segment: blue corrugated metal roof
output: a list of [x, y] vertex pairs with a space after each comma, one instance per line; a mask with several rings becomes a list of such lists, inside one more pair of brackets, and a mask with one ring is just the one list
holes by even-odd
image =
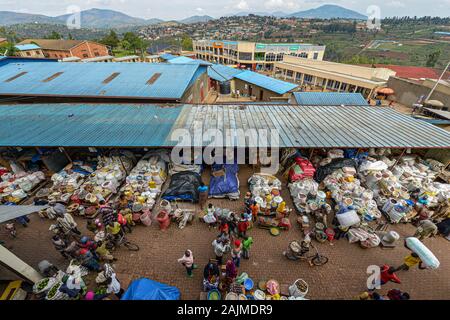
[[249, 71], [244, 71], [234, 76], [234, 77], [243, 81], [245, 81], [260, 87], [279, 94], [283, 94], [288, 92], [298, 87], [298, 85], [283, 81], [270, 77], [255, 72]]
[[0, 56], [0, 66], [2, 66], [9, 63], [13, 63], [32, 62], [58, 62], [58, 59], [38, 58], [34, 58], [16, 57]]
[[17, 45], [14, 47], [20, 51], [24, 51], [31, 50], [41, 49], [40, 48], [38, 45], [34, 44], [24, 44], [20, 45], [21, 44]]
[[[39, 95], [88, 97], [114, 97], [160, 99], [180, 99], [190, 84], [200, 66], [196, 64], [175, 65], [167, 64], [130, 63], [44, 63], [34, 62], [36, 63], [10, 63], [0, 67], [0, 95]], [[161, 74], [153, 84], [147, 84], [151, 77], [157, 73]], [[120, 73], [108, 83], [102, 83], [114, 73]], [[27, 73], [9, 82], [5, 81], [23, 72]], [[60, 72], [60, 75], [48, 82], [42, 81]]]
[[[230, 145], [229, 141], [234, 142], [234, 146], [242, 146], [238, 139], [238, 132], [226, 132], [229, 128], [246, 130], [251, 129], [277, 130], [279, 135], [279, 147], [314, 148], [329, 148], [336, 147], [347, 148], [370, 147], [407, 148], [450, 148], [450, 132], [390, 109], [365, 106], [349, 106], [344, 108], [337, 106], [315, 106], [303, 107], [292, 105], [189, 105], [166, 106], [127, 104], [35, 104], [31, 105], [0, 105], [0, 146], [49, 146], [65, 146], [70, 147], [85, 146], [108, 147], [167, 147], [176, 145], [178, 141], [171, 141], [171, 135], [174, 129], [185, 129], [193, 135], [199, 132], [205, 133], [210, 129], [217, 129], [221, 131], [224, 138], [223, 144]], [[203, 146], [209, 145], [210, 141], [201, 141]]]
[[180, 57], [176, 57], [167, 61], [167, 63], [174, 64], [193, 64], [208, 65], [212, 65], [212, 63], [199, 59], [193, 59], [188, 57], [182, 56], [178, 56]]
[[232, 79], [238, 74], [243, 72], [243, 70], [241, 70], [223, 65], [219, 64], [213, 64], [212, 66], [208, 68], [208, 76], [213, 79], [221, 82], [228, 81]]
[[[349, 106], [344, 108], [339, 106], [311, 106], [305, 107], [293, 105], [196, 105], [182, 110], [173, 129], [186, 129], [193, 138], [195, 134], [203, 133], [203, 138], [214, 139], [215, 141], [201, 141], [204, 147], [212, 142], [217, 146], [247, 146], [243, 132], [251, 132], [246, 130], [277, 130], [279, 138], [278, 147], [317, 148], [364, 148], [375, 147], [398, 148], [443, 148], [450, 149], [450, 133], [444, 130], [420, 120], [416, 120], [408, 115], [402, 114], [390, 108], [385, 108], [366, 106]], [[223, 135], [211, 138], [211, 130], [217, 130]], [[243, 131], [231, 131], [238, 129]]]
[[131, 104], [34, 104], [32, 105], [0, 105], [0, 146], [74, 146], [118, 147], [125, 146], [133, 147], [158, 146], [164, 146], [166, 138], [183, 107], [179, 105], [173, 106], [163, 106]]
[[179, 57], [168, 53], [164, 53], [166, 54], [161, 54], [160, 57], [161, 58], [165, 60], [169, 60]]
[[368, 103], [360, 93], [349, 93], [341, 92], [343, 93], [331, 92], [295, 92], [294, 95], [296, 101], [298, 105], [308, 105], [306, 106], [315, 105], [330, 105], [337, 106], [344, 105], [357, 106], [361, 106], [368, 105]]

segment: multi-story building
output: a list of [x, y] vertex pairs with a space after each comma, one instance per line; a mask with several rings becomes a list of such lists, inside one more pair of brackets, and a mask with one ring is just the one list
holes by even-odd
[[360, 93], [366, 98], [372, 97], [378, 88], [386, 86], [389, 77], [395, 76], [395, 72], [386, 68], [375, 68], [323, 61], [318, 61], [296, 57], [289, 56], [285, 56], [283, 60], [275, 63], [273, 74], [276, 78], [295, 83], [301, 86], [304, 91], [321, 91], [344, 92], [355, 92]]
[[273, 70], [274, 63], [278, 61], [282, 61], [285, 55], [295, 56], [317, 60], [322, 60], [325, 52], [325, 46], [320, 46], [308, 44], [290, 43], [283, 43], [271, 44], [239, 41], [217, 40], [198, 40], [193, 42], [193, 47], [197, 58], [216, 63], [228, 65], [238, 65], [255, 70]]
[[42, 39], [28, 39], [19, 43], [19, 45], [30, 44], [34, 44], [40, 47], [46, 58], [51, 58], [62, 59], [72, 57], [78, 57], [82, 59], [93, 58], [95, 57], [106, 56], [109, 54], [109, 50], [105, 45], [90, 41], [80, 40], [64, 40]]

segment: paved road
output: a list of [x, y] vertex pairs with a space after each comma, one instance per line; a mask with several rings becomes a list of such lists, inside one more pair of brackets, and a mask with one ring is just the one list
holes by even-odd
[[[280, 283], [289, 284], [301, 277], [310, 285], [308, 299], [350, 299], [365, 289], [367, 266], [384, 264], [399, 265], [408, 251], [401, 245], [394, 249], [383, 249], [379, 248], [363, 249], [344, 240], [337, 241], [334, 246], [327, 244], [318, 245], [320, 252], [329, 257], [329, 263], [321, 267], [309, 267], [306, 263], [287, 261], [282, 254], [290, 240], [299, 238], [300, 232], [295, 223], [296, 215], [294, 212], [291, 216], [293, 227], [290, 231], [283, 231], [279, 237], [272, 237], [267, 230], [259, 229], [250, 230], [249, 234], [254, 237], [254, 245], [251, 251], [251, 260], [243, 261], [239, 271], [248, 273], [256, 282], [263, 279], [277, 279]], [[202, 286], [202, 268], [213, 255], [211, 244], [218, 230], [210, 230], [202, 223], [197, 221], [180, 231], [174, 224], [165, 232], [160, 231], [156, 224], [149, 227], [137, 226], [128, 239], [140, 244], [141, 250], [136, 253], [131, 253], [121, 248], [117, 255], [119, 259], [115, 265], [119, 278], [126, 287], [131, 280], [141, 277], [146, 277], [180, 287], [184, 299], [198, 299]], [[397, 273], [402, 281], [401, 285], [389, 284], [383, 287], [380, 293], [385, 293], [390, 289], [396, 287], [408, 292], [413, 299], [450, 299], [450, 267], [449, 242], [441, 237], [426, 240], [426, 244], [441, 261], [441, 268], [435, 271], [418, 269]], [[50, 241], [51, 233], [47, 230], [51, 222], [34, 216], [29, 228], [18, 227], [18, 239], [10, 240], [2, 227], [0, 234], [0, 239], [13, 246], [12, 251], [32, 266], [36, 266], [40, 260], [47, 259], [62, 267], [67, 263], [53, 248]], [[193, 251], [196, 262], [201, 270], [195, 270], [193, 279], [186, 277], [184, 269], [176, 261], [188, 247]], [[243, 201], [211, 200], [215, 205], [240, 210], [243, 206]], [[401, 224], [390, 227], [404, 237], [414, 233], [414, 226]], [[246, 168], [240, 172], [242, 196], [247, 190], [246, 180], [250, 173], [250, 169]], [[287, 189], [282, 192], [283, 197], [291, 204]], [[0, 278], [6, 276], [7, 272], [0, 267]], [[182, 207], [191, 208], [196, 206], [182, 203]], [[80, 225], [84, 225], [83, 219], [77, 219]]]

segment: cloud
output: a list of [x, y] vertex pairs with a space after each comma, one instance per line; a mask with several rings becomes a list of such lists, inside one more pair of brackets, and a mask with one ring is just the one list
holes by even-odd
[[403, 8], [407, 6], [402, 2], [400, 1], [392, 1], [387, 4], [387, 5], [391, 7], [398, 8]]
[[265, 8], [272, 10], [275, 9], [283, 9], [283, 10], [287, 9], [291, 10], [300, 8], [300, 6], [296, 1], [292, 0], [269, 0], [264, 3]]
[[199, 8], [194, 9], [199, 12], [203, 12], [205, 10], [203, 8], [197, 7]]
[[235, 8], [236, 8], [240, 10], [248, 10], [250, 8], [248, 2], [244, 0], [240, 0], [235, 6]]

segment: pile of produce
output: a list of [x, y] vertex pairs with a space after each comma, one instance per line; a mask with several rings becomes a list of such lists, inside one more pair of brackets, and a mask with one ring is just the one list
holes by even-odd
[[121, 192], [126, 196], [126, 198], [132, 202], [141, 204], [143, 206], [143, 210], [147, 209], [151, 209], [155, 206], [156, 199], [161, 192], [161, 188], [167, 177], [167, 162], [164, 160], [169, 158], [167, 152], [163, 152], [155, 153], [154, 151], [146, 154], [137, 164], [126, 178], [126, 184], [121, 188]]
[[45, 180], [45, 174], [41, 171], [32, 172], [28, 172], [22, 171], [15, 173], [9, 171], [5, 168], [0, 168], [0, 172], [2, 172], [0, 183], [0, 202], [8, 202], [17, 203], [28, 196], [28, 193], [34, 189], [38, 184]]

